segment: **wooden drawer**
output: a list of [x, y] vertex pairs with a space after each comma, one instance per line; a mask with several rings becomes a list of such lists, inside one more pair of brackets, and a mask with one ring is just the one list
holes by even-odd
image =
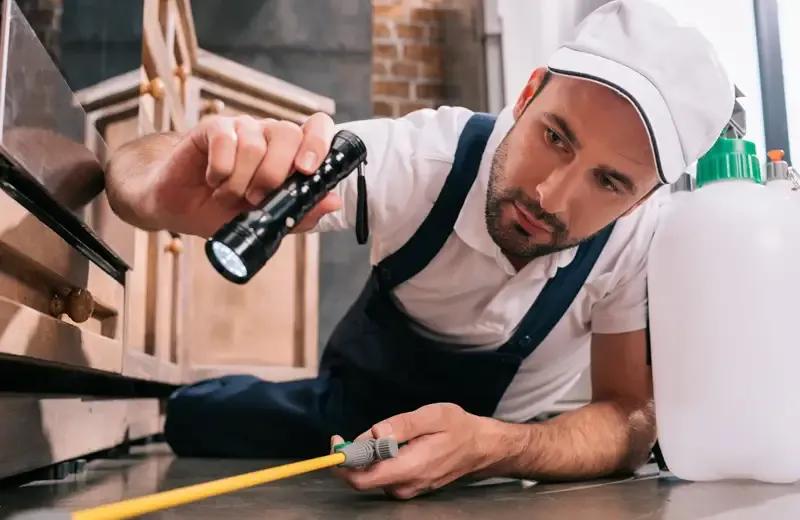
[[[79, 252], [4, 192], [0, 192], [0, 212], [3, 216], [0, 237], [0, 353], [28, 357], [78, 367], [120, 373], [122, 366], [122, 348], [125, 317], [124, 307], [124, 287]], [[68, 301], [81, 292], [84, 297], [73, 300], [92, 303], [95, 311], [88, 313], [82, 305], [63, 306], [58, 303]], [[76, 321], [59, 312], [59, 307], [78, 312], [73, 315]]]

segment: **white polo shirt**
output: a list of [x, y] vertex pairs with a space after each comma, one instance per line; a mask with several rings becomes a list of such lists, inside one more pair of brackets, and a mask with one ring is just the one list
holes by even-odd
[[[493, 153], [514, 122], [511, 106], [500, 113], [485, 150], [476, 182], [472, 186], [450, 238], [437, 256], [423, 271], [394, 290], [397, 305], [418, 323], [420, 334], [470, 348], [494, 348], [508, 340], [550, 277], [574, 258], [576, 247], [537, 259], [517, 273], [490, 237], [485, 222], [486, 193]], [[645, 270], [647, 253], [658, 219], [661, 197], [654, 197], [631, 214], [619, 220], [586, 283], [573, 304], [542, 344], [527, 358], [504, 395], [495, 415], [498, 419], [517, 422], [528, 420], [546, 410], [571, 388], [589, 364], [591, 333], [620, 333], [646, 327], [646, 285]], [[375, 265], [409, 240], [430, 211], [453, 164], [460, 133], [473, 111], [458, 107], [419, 110], [399, 119], [375, 119], [351, 122], [337, 126], [351, 130], [364, 140], [368, 150], [366, 172], [372, 261]], [[345, 203], [340, 211], [325, 216], [317, 226], [316, 231], [352, 229], [355, 223], [357, 193], [355, 172], [337, 186], [335, 191]]]

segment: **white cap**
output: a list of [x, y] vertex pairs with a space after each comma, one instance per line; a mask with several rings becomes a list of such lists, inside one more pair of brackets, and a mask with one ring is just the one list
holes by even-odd
[[592, 80], [612, 88], [630, 100], [637, 109], [648, 131], [659, 175], [663, 183], [674, 183], [686, 169], [709, 150], [720, 135], [732, 115], [735, 101], [735, 89], [711, 44], [696, 28], [680, 24], [663, 8], [647, 0], [614, 0], [595, 10], [582, 21], [573, 40], [560, 47], [549, 60], [548, 67], [554, 73]]

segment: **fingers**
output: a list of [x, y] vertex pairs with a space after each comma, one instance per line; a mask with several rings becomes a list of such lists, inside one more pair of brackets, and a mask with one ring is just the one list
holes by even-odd
[[194, 134], [199, 137], [194, 140], [196, 146], [207, 153], [208, 160], [206, 174], [206, 181], [211, 188], [216, 188], [229, 177], [234, 168], [236, 160], [236, 152], [238, 136], [232, 119], [220, 118], [215, 118], [205, 125], [204, 131]]
[[447, 415], [455, 411], [452, 407], [456, 406], [443, 403], [424, 406], [414, 411], [397, 415], [374, 425], [371, 429], [371, 435], [375, 437], [393, 437], [400, 443], [406, 442], [422, 436], [441, 432], [447, 426]]
[[[457, 405], [446, 403], [438, 403], [422, 407], [414, 411], [397, 415], [378, 423], [355, 439], [360, 440], [371, 438], [392, 437], [402, 444], [397, 457], [379, 462], [367, 468], [360, 469], [338, 468], [336, 472], [348, 485], [357, 490], [382, 488], [393, 497], [404, 499], [428, 492], [447, 484], [459, 476], [452, 462], [458, 455], [452, 441], [452, 432], [447, 432], [465, 412]], [[332, 440], [332, 445], [341, 442], [338, 436]]]
[[330, 445], [331, 453], [333, 453], [334, 447], [339, 444], [343, 444], [345, 441], [342, 437], [338, 435], [333, 435], [330, 441]]
[[[216, 186], [215, 198], [232, 203], [242, 200], [259, 166], [267, 156], [267, 143], [264, 137], [260, 123], [253, 118], [243, 117], [233, 121], [236, 138], [234, 145], [234, 160], [232, 164], [225, 163], [226, 170], [214, 172], [211, 177], [215, 180], [220, 177], [227, 175], [225, 179]], [[277, 149], [268, 155], [275, 155], [278, 151]]]
[[423, 473], [429, 459], [430, 451], [429, 439], [418, 439], [400, 448], [397, 457], [379, 462], [361, 471], [349, 474], [348, 479], [351, 486], [359, 490], [381, 488], [389, 486], [397, 486], [409, 482]]
[[302, 127], [303, 140], [296, 157], [295, 163], [295, 167], [299, 170], [305, 173], [312, 173], [317, 169], [324, 159], [330, 148], [333, 137], [335, 133], [335, 125], [332, 119], [327, 115], [323, 113], [314, 113], [305, 122]]
[[[260, 121], [248, 116], [234, 118], [220, 117], [210, 117], [203, 120], [201, 128], [192, 134], [192, 141], [201, 153], [207, 153], [206, 183], [214, 190], [214, 198], [229, 205], [246, 201], [253, 206], [262, 202], [264, 197], [276, 189], [296, 170], [306, 173], [313, 173], [321, 164], [328, 152], [335, 132], [334, 121], [324, 113], [311, 115], [301, 127], [293, 122], [268, 119]], [[330, 195], [322, 200], [304, 220], [309, 228], [323, 215], [341, 208], [341, 199]]]
[[[287, 121], [270, 121], [262, 125], [260, 137], [265, 144], [265, 153], [257, 167], [250, 177], [250, 182], [247, 188], [246, 199], [253, 205], [259, 204], [267, 194], [277, 189], [285, 180], [294, 167], [294, 162], [304, 138], [302, 129], [295, 124]], [[314, 169], [319, 166], [315, 164]]]
[[383, 489], [388, 495], [400, 499], [408, 499], [435, 490], [455, 479], [448, 470], [440, 474], [437, 453], [448, 448], [443, 445], [444, 439], [433, 436], [417, 439], [402, 447], [397, 457], [379, 462], [367, 468], [360, 469], [338, 468], [336, 472], [351, 488], [358, 490]]
[[[332, 470], [337, 476], [349, 484], [351, 475], [359, 471], [363, 471], [364, 470], [361, 468], [333, 467]], [[336, 445], [344, 443], [345, 441], [341, 436], [335, 435], [331, 438], [330, 447], [331, 445], [331, 453], [333, 453], [333, 449]]]

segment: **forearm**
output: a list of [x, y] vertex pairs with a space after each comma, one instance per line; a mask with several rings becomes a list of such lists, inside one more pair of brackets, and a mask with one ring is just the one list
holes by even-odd
[[565, 413], [547, 422], [535, 424], [517, 424], [497, 423], [496, 437], [499, 442], [493, 442], [499, 451], [495, 456], [496, 462], [489, 467], [486, 476], [501, 476], [550, 481], [588, 479], [623, 473], [630, 474], [647, 461], [656, 437], [654, 412], [651, 404], [646, 405], [608, 401], [592, 403], [576, 410]]
[[116, 214], [125, 221], [141, 229], [154, 231], [165, 229], [158, 216], [158, 208], [150, 195], [152, 192], [151, 188], [158, 170], [169, 156], [171, 151], [182, 137], [176, 133], [165, 132], [150, 134], [126, 143], [113, 152], [105, 167], [106, 177], [106, 191], [109, 204]]

